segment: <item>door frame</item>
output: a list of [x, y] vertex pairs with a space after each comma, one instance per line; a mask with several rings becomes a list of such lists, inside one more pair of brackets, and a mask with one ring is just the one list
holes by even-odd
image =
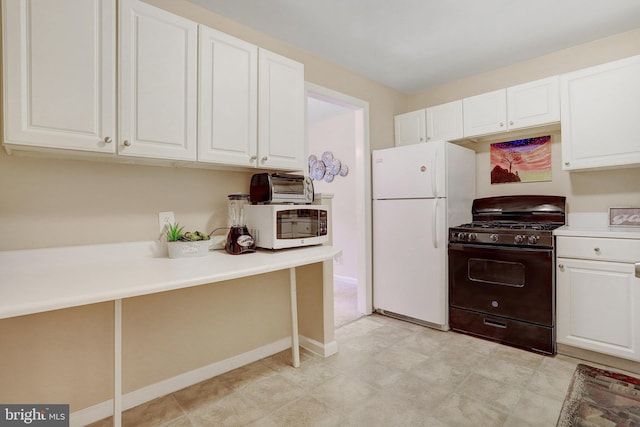
[[356, 181], [356, 215], [363, 218], [363, 221], [357, 221], [357, 278], [358, 282], [357, 299], [357, 309], [360, 313], [371, 314], [373, 308], [372, 295], [372, 227], [371, 186], [370, 144], [369, 121], [369, 102], [311, 83], [306, 81], [306, 100], [310, 97], [339, 105], [352, 110], [356, 113], [356, 128], [361, 134], [361, 138], [357, 138], [355, 146], [356, 158], [354, 168], [349, 172], [354, 174]]

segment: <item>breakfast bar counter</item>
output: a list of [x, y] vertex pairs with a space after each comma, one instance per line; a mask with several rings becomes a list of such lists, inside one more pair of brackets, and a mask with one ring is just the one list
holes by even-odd
[[121, 426], [122, 395], [122, 300], [204, 285], [284, 270], [289, 270], [291, 323], [292, 364], [299, 367], [298, 326], [296, 292], [296, 267], [329, 261], [340, 254], [341, 250], [332, 246], [316, 246], [276, 251], [259, 251], [250, 254], [230, 255], [221, 250], [211, 251], [206, 256], [171, 259], [167, 257], [166, 243], [154, 241], [11, 251], [0, 252], [0, 319], [4, 319], [112, 301], [114, 305], [114, 372], [113, 403], [114, 425]]

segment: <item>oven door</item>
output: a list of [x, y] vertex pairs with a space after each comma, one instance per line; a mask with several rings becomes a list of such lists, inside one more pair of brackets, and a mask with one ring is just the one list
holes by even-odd
[[450, 243], [448, 251], [449, 255], [449, 301], [451, 307], [479, 312], [491, 315], [505, 317], [547, 326], [553, 326], [555, 298], [553, 275], [553, 249], [539, 249], [501, 246], [490, 246]]

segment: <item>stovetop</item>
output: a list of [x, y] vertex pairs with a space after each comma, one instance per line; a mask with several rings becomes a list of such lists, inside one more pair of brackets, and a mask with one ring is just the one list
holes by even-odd
[[553, 244], [552, 230], [565, 224], [565, 198], [561, 196], [501, 196], [474, 200], [472, 208], [473, 222], [450, 228], [449, 241], [453, 243], [467, 243], [552, 248]]
[[526, 230], [532, 230], [536, 231], [545, 230], [553, 230], [558, 227], [564, 225], [561, 223], [552, 223], [532, 222], [504, 221], [477, 221], [461, 225], [456, 228], [464, 228], [472, 230], [475, 229], [485, 230], [490, 229], [503, 229]]

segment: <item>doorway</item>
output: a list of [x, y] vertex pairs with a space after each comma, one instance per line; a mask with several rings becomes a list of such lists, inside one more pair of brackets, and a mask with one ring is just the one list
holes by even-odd
[[348, 168], [347, 176], [337, 173], [333, 177], [313, 180], [316, 192], [333, 194], [333, 244], [343, 249], [343, 254], [334, 264], [334, 308], [335, 326], [339, 327], [372, 312], [371, 221], [370, 151], [369, 138], [369, 111], [367, 102], [307, 82], [307, 120], [308, 156], [315, 155], [320, 161], [325, 153], [335, 159], [340, 165]]

